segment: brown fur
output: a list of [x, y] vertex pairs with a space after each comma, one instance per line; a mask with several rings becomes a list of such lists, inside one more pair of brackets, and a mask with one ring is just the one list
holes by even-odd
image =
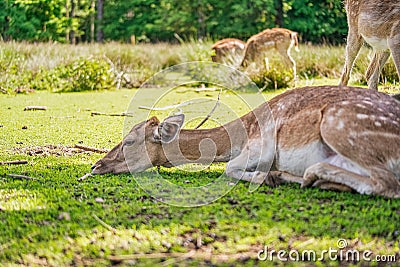
[[245, 42], [242, 41], [238, 39], [232, 38], [226, 38], [216, 42], [212, 47], [212, 48], [216, 54], [212, 56], [212, 61], [218, 63], [234, 65], [236, 62], [240, 62], [241, 58], [243, 57], [243, 53], [245, 48]]
[[374, 49], [374, 54], [370, 64], [366, 72], [366, 78], [370, 89], [378, 90], [379, 75], [391, 52], [395, 63], [399, 77], [400, 77], [400, 2], [395, 0], [346, 0], [345, 2], [349, 29], [348, 33], [346, 51], [346, 60], [340, 82], [340, 85], [347, 85], [354, 62], [365, 39]]
[[296, 63], [290, 55], [290, 48], [294, 45], [297, 51], [298, 47], [298, 42], [297, 33], [287, 29], [281, 28], [273, 28], [271, 29], [267, 29], [249, 38], [249, 39], [246, 43], [246, 48], [243, 59], [241, 65], [243, 67], [247, 67], [251, 62], [255, 62], [257, 65], [262, 66], [265, 55], [264, 57], [265, 52], [269, 50], [274, 49], [283, 57], [284, 64], [292, 68], [293, 68], [294, 76], [296, 76]]

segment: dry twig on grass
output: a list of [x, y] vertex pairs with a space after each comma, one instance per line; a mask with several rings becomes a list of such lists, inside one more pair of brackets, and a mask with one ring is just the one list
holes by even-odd
[[43, 110], [47, 110], [47, 106], [26, 106], [24, 109], [24, 111], [28, 111]]
[[97, 216], [94, 214], [92, 214], [92, 217], [104, 227], [109, 230], [115, 234], [117, 233], [117, 229], [114, 228], [106, 223]]
[[187, 101], [189, 102], [179, 103], [181, 104], [172, 105], [161, 107], [155, 107], [141, 106], [137, 107], [140, 109], [144, 109], [154, 111], [162, 111], [170, 109], [178, 108], [184, 106], [190, 105], [194, 103], [191, 101]]
[[88, 178], [88, 177], [92, 177], [93, 175], [90, 173], [88, 173], [77, 179], [78, 182], [80, 182]]
[[203, 87], [205, 88], [199, 88], [195, 89], [196, 94], [197, 93], [206, 91], [210, 92], [215, 91], [217, 91], [217, 88], [207, 88]]
[[38, 180], [35, 178], [23, 175], [13, 174], [7, 174], [7, 176], [13, 178], [18, 179], [33, 180]]
[[223, 262], [254, 258], [257, 253], [246, 252], [234, 254], [212, 254], [210, 250], [210, 252], [197, 251], [193, 250], [186, 253], [159, 253], [139, 254], [121, 255], [109, 256], [108, 259], [113, 262], [118, 263], [123, 261], [141, 259], [165, 259], [167, 258], [172, 260], [170, 262], [178, 260], [180, 261], [185, 259], [189, 259], [208, 260], [206, 261], [214, 260], [218, 262]]
[[[162, 266], [169, 266], [179, 263], [177, 262], [181, 262], [189, 258], [195, 254], [197, 252], [194, 250], [192, 250], [187, 253], [186, 253], [179, 257], [173, 258], [167, 260], [162, 263]], [[209, 254], [211, 255], [210, 252]], [[208, 258], [207, 260], [209, 260]]]
[[18, 160], [14, 161], [10, 161], [0, 162], [0, 165], [17, 165], [28, 164], [28, 161], [24, 160]]
[[76, 144], [75, 143], [75, 148], [81, 149], [82, 150], [89, 151], [97, 153], [107, 153], [110, 151], [106, 149], [101, 149], [87, 146]]
[[170, 109], [178, 108], [189, 105], [202, 103], [210, 101], [208, 98], [207, 100], [195, 102], [191, 101], [184, 102], [179, 104], [166, 106], [162, 107], [156, 107], [140, 106], [137, 108], [141, 109], [144, 109], [154, 111], [162, 111]]
[[194, 250], [187, 253], [159, 253], [139, 254], [121, 255], [109, 256], [109, 260], [113, 261], [114, 262], [121, 262], [126, 260], [143, 259], [152, 259], [173, 258], [191, 258], [195, 254]]
[[213, 92], [219, 90], [216, 88], [205, 87], [201, 87], [199, 88], [194, 89], [196, 90], [190, 89], [185, 89], [177, 90], [176, 93], [180, 93], [193, 92], [197, 93], [204, 92]]
[[95, 112], [91, 112], [91, 116], [99, 115], [102, 116], [119, 116], [134, 117], [134, 115], [130, 113], [124, 113], [126, 112], [120, 113], [111, 113]]
[[185, 259], [192, 258], [196, 253], [197, 252], [193, 250], [186, 253], [175, 252], [165, 253], [150, 253], [146, 254], [142, 253], [140, 254], [120, 255], [110, 256], [107, 258], [111, 261], [116, 263], [129, 260], [146, 259], [153, 259], [174, 258]]

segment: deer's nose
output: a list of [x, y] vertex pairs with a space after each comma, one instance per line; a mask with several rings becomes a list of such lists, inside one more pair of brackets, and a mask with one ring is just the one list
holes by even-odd
[[102, 165], [103, 164], [97, 162], [91, 166], [92, 173], [96, 168], [98, 168], [102, 166]]
[[101, 166], [102, 165], [102, 161], [100, 160], [96, 161], [91, 167], [92, 172], [94, 169]]

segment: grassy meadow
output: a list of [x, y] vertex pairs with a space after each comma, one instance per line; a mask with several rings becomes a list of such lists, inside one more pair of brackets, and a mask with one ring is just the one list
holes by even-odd
[[[136, 88], [156, 73], [171, 66], [185, 62], [200, 61], [211, 61], [212, 52], [210, 48], [213, 43], [209, 41], [197, 42], [193, 41], [179, 44], [169, 44], [165, 43], [132, 45], [113, 43], [103, 45], [95, 44], [85, 44], [73, 46], [55, 43], [40, 44], [18, 43], [0, 43], [0, 90], [4, 93], [25, 92], [33, 90], [47, 90], [53, 92], [63, 92], [106, 89], [115, 88]], [[342, 70], [344, 59], [344, 46], [316, 45], [300, 45], [300, 52], [292, 50], [291, 55], [296, 61], [299, 83], [295, 86], [319, 84], [321, 79], [328, 80], [332, 84], [337, 84]], [[269, 71], [249, 75], [260, 88], [273, 89], [285, 88], [294, 86], [292, 73], [281, 64], [281, 58], [272, 51], [267, 55], [270, 67]], [[366, 85], [364, 74], [370, 60], [370, 50], [364, 47], [356, 61], [351, 80], [352, 85]], [[393, 61], [391, 57], [382, 71], [381, 80], [381, 89], [394, 89], [399, 82]]]
[[[132, 174], [99, 175], [78, 181], [103, 154], [77, 149], [76, 144], [99, 148], [110, 149], [122, 139], [125, 126], [142, 121], [147, 113], [134, 109], [135, 117], [107, 116], [91, 116], [93, 112], [119, 114], [126, 111], [132, 100], [145, 106], [152, 106], [158, 88], [134, 89], [154, 74], [167, 67], [189, 61], [210, 60], [210, 41], [177, 45], [163, 44], [130, 46], [119, 44], [69, 46], [58, 44], [1, 43], [0, 110], [0, 161], [27, 160], [27, 165], [0, 165], [0, 265], [7, 266], [207, 266], [273, 266], [287, 264], [276, 259], [263, 261], [257, 260], [257, 253], [266, 246], [272, 250], [300, 251], [313, 250], [319, 253], [330, 248], [338, 249], [338, 240], [345, 239], [347, 243], [345, 250], [371, 251], [373, 255], [396, 255], [399, 265], [400, 201], [349, 193], [340, 193], [312, 188], [302, 189], [296, 184], [285, 185], [274, 188], [262, 186], [250, 194], [248, 183], [240, 182], [227, 194], [209, 205], [194, 208], [176, 207], [158, 202], [141, 189]], [[297, 63], [300, 79], [296, 85], [337, 84], [343, 63], [343, 47], [313, 46], [302, 45], [299, 53], [291, 52]], [[193, 87], [182, 87], [172, 91], [157, 102], [157, 106], [175, 105], [191, 99], [208, 100], [200, 105], [187, 106], [182, 110], [197, 117], [184, 126], [191, 129], [199, 122], [198, 111], [204, 116], [211, 110], [218, 95], [218, 91], [195, 91]], [[224, 164], [215, 164], [199, 172], [190, 172], [177, 168], [161, 168], [160, 173], [170, 181], [183, 186], [195, 186], [219, 177], [224, 172]], [[249, 107], [235, 94], [223, 90], [221, 104], [212, 117], [221, 124], [249, 111]], [[82, 75], [88, 79], [85, 92], [72, 92], [66, 72], [80, 75], [79, 66], [90, 70]], [[364, 84], [363, 73], [368, 62], [368, 50], [364, 48], [353, 75], [353, 84]], [[288, 262], [294, 266], [336, 266], [357, 263], [325, 260], [316, 261]], [[391, 92], [399, 92], [398, 84], [387, 78], [382, 88]], [[263, 98], [268, 99], [284, 91], [280, 88], [263, 91]], [[47, 110], [24, 111], [25, 106], [47, 106]], [[392, 77], [394, 65], [391, 61], [385, 69], [386, 77]], [[151, 114], [163, 118], [171, 111], [152, 111]], [[11, 178], [9, 174], [25, 175], [35, 180]], [[209, 120], [203, 127], [212, 127], [215, 121]], [[377, 261], [360, 263], [367, 265], [380, 265]], [[100, 85], [111, 90], [97, 90]], [[96, 73], [103, 77], [101, 81], [97, 81]], [[64, 87], [59, 87], [54, 81], [62, 83]], [[250, 94], [249, 99], [258, 97]]]

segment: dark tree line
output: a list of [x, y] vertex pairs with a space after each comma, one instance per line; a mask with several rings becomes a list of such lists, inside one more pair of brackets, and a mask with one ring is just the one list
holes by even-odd
[[134, 35], [137, 41], [176, 41], [176, 33], [183, 39], [210, 37], [214, 39], [229, 37], [234, 37], [244, 39], [266, 28], [277, 27], [284, 27], [299, 32], [304, 41], [338, 43], [343, 42], [347, 31], [346, 17], [343, 6], [342, 1], [338, 0], [190, 0], [15, 0], [0, 0], [0, 32], [2, 40], [55, 41], [68, 43], [89, 42], [118, 41], [129, 42]]

